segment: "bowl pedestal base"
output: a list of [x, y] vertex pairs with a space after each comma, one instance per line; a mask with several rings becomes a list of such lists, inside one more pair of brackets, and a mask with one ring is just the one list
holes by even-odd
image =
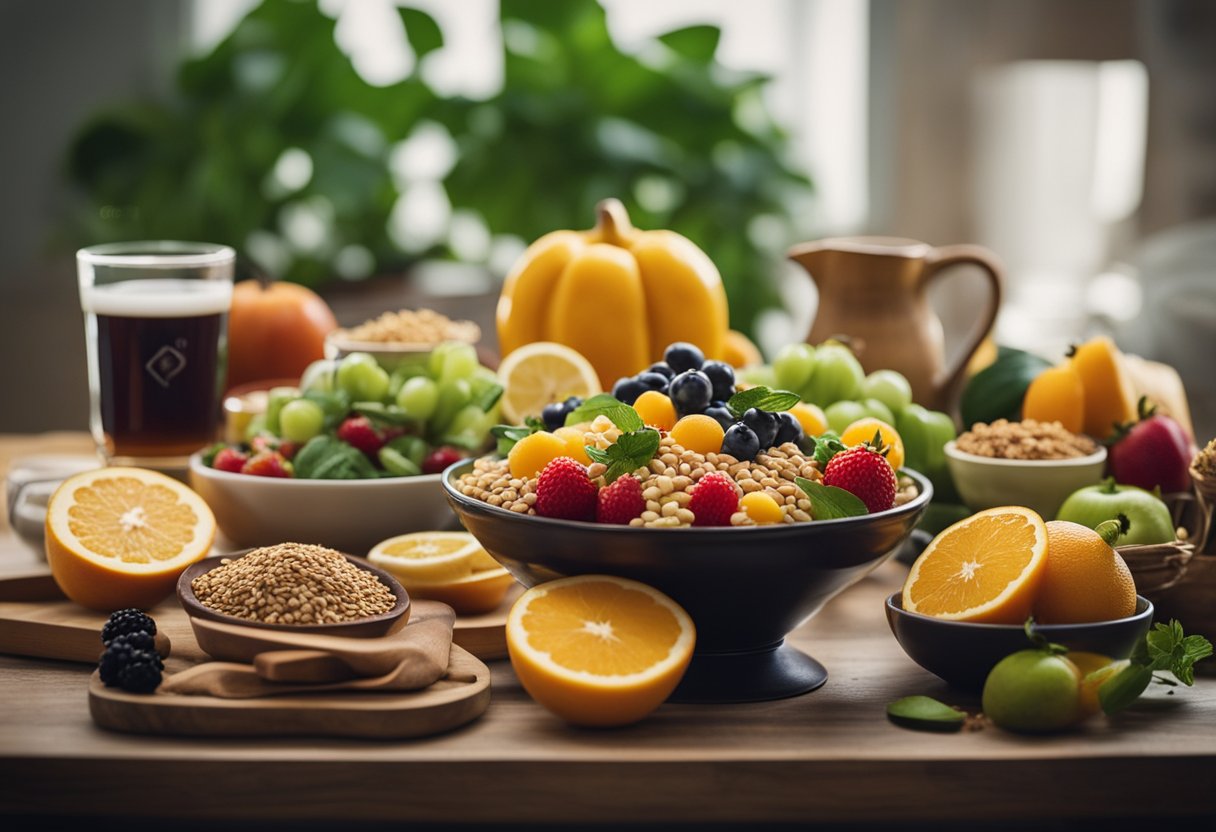
[[698, 704], [721, 704], [766, 701], [791, 697], [812, 691], [823, 685], [829, 675], [821, 663], [780, 641], [755, 650], [734, 652], [708, 653], [695, 652], [687, 671], [668, 701], [675, 703]]

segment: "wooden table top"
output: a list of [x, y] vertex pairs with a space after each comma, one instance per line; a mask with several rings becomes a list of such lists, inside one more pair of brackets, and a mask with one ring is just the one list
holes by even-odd
[[[1113, 721], [1098, 717], [1070, 734], [1040, 738], [1022, 737], [992, 729], [940, 736], [901, 729], [885, 720], [885, 705], [902, 695], [925, 694], [968, 707], [976, 699], [954, 692], [906, 658], [886, 627], [881, 601], [901, 582], [905, 568], [891, 562], [840, 596], [789, 640], [824, 663], [831, 677], [817, 692], [782, 701], [742, 705], [665, 705], [638, 726], [615, 730], [570, 729], [528, 698], [506, 662], [492, 663], [492, 704], [482, 719], [449, 735], [405, 742], [321, 740], [195, 740], [118, 735], [96, 728], [89, 718], [86, 693], [90, 667], [0, 656], [0, 813], [136, 815], [207, 819], [451, 822], [570, 822], [678, 821], [887, 822], [1216, 814], [1216, 680], [1206, 679], [1171, 696], [1159, 692]], [[9, 533], [0, 532], [0, 572], [29, 571], [35, 556]]]

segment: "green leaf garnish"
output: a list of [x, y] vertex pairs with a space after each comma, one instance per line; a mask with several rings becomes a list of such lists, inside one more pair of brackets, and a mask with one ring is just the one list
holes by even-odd
[[223, 442], [218, 442], [208, 447], [202, 454], [201, 461], [206, 467], [214, 467], [214, 460], [218, 453], [229, 446]]
[[887, 717], [896, 724], [910, 729], [943, 732], [959, 731], [963, 726], [967, 716], [966, 712], [943, 703], [930, 697], [918, 695], [901, 698], [887, 705]]
[[357, 402], [352, 405], [352, 410], [366, 417], [378, 426], [388, 426], [399, 427], [416, 424], [415, 420], [406, 415], [405, 411], [397, 405], [388, 405], [378, 402]]
[[829, 431], [813, 439], [814, 443], [813, 457], [817, 463], [820, 470], [825, 470], [828, 464], [835, 455], [848, 449], [840, 439], [839, 435], [834, 432]]
[[623, 434], [605, 450], [588, 445], [585, 450], [591, 459], [607, 466], [604, 476], [608, 484], [620, 477], [648, 464], [659, 447], [660, 437], [658, 430], [645, 427], [637, 431]]
[[727, 408], [736, 418], [740, 418], [748, 410], [752, 408], [773, 412], [786, 411], [802, 400], [798, 394], [783, 390], [773, 390], [764, 386], [757, 386], [736, 393], [726, 403]]
[[483, 412], [489, 412], [499, 400], [504, 391], [504, 387], [500, 384], [495, 383], [486, 387], [471, 403]]
[[868, 509], [858, 497], [850, 492], [834, 486], [826, 486], [820, 483], [797, 476], [795, 483], [812, 500], [812, 513], [815, 520], [840, 519], [868, 514]]
[[1210, 641], [1199, 635], [1186, 636], [1179, 621], [1173, 619], [1167, 624], [1157, 623], [1135, 647], [1129, 660], [1130, 664], [1099, 688], [1099, 699], [1104, 713], [1111, 714], [1129, 706], [1144, 692], [1153, 680], [1155, 672], [1169, 672], [1180, 682], [1189, 686], [1194, 684], [1194, 663], [1212, 655], [1213, 647]]
[[565, 426], [569, 426], [592, 421], [597, 417], [603, 415], [610, 419], [617, 428], [626, 433], [641, 431], [645, 426], [643, 420], [632, 407], [623, 403], [607, 392], [592, 397], [566, 416]]
[[532, 416], [527, 416], [523, 425], [497, 425], [491, 428], [490, 433], [497, 440], [496, 453], [504, 458], [518, 441], [534, 433], [542, 431], [546, 428], [541, 420]]

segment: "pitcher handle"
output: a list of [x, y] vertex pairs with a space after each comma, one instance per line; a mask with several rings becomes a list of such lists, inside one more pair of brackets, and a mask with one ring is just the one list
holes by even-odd
[[991, 329], [996, 319], [1002, 296], [1003, 270], [994, 253], [981, 246], [964, 244], [937, 247], [929, 253], [919, 286], [922, 291], [935, 279], [952, 266], [968, 264], [978, 265], [987, 278], [991, 288], [987, 306], [982, 317], [982, 325], [974, 328], [963, 348], [951, 366], [945, 367], [933, 380], [935, 396], [940, 401], [947, 391], [952, 391], [964, 372], [969, 361]]

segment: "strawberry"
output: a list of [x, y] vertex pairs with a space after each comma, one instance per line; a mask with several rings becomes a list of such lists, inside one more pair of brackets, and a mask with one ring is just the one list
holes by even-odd
[[287, 460], [292, 460], [302, 445], [301, 443], [284, 440], [279, 445], [277, 449], [280, 454]]
[[348, 443], [370, 457], [374, 457], [387, 440], [384, 434], [376, 428], [366, 416], [358, 415], [349, 417], [342, 422], [336, 433], [337, 438]]
[[282, 455], [275, 451], [263, 451], [252, 456], [241, 469], [241, 473], [265, 477], [288, 478], [293, 476], [292, 466]]
[[424, 474], [433, 474], [442, 473], [448, 466], [465, 458], [466, 454], [459, 449], [451, 446], [440, 446], [429, 453], [424, 459], [421, 467]]
[[212, 464], [213, 469], [234, 473], [240, 473], [249, 458], [247, 454], [235, 448], [224, 448], [215, 455]]
[[823, 485], [838, 487], [855, 495], [864, 503], [870, 513], [884, 511], [893, 507], [897, 489], [895, 473], [882, 452], [875, 449], [874, 444], [864, 444], [850, 448], [835, 455], [824, 469]]
[[646, 502], [642, 495], [641, 481], [635, 476], [630, 474], [621, 476], [611, 484], [599, 490], [596, 517], [596, 522], [609, 524], [628, 525], [632, 519], [639, 517], [646, 508]]
[[729, 475], [723, 472], [711, 472], [700, 479], [692, 492], [688, 507], [694, 514], [693, 526], [731, 526], [731, 515], [737, 511], [741, 489]]
[[595, 518], [598, 494], [598, 489], [588, 476], [584, 466], [570, 457], [558, 457], [549, 462], [542, 471], [537, 484], [535, 508], [538, 515], [559, 519], [591, 521]]

